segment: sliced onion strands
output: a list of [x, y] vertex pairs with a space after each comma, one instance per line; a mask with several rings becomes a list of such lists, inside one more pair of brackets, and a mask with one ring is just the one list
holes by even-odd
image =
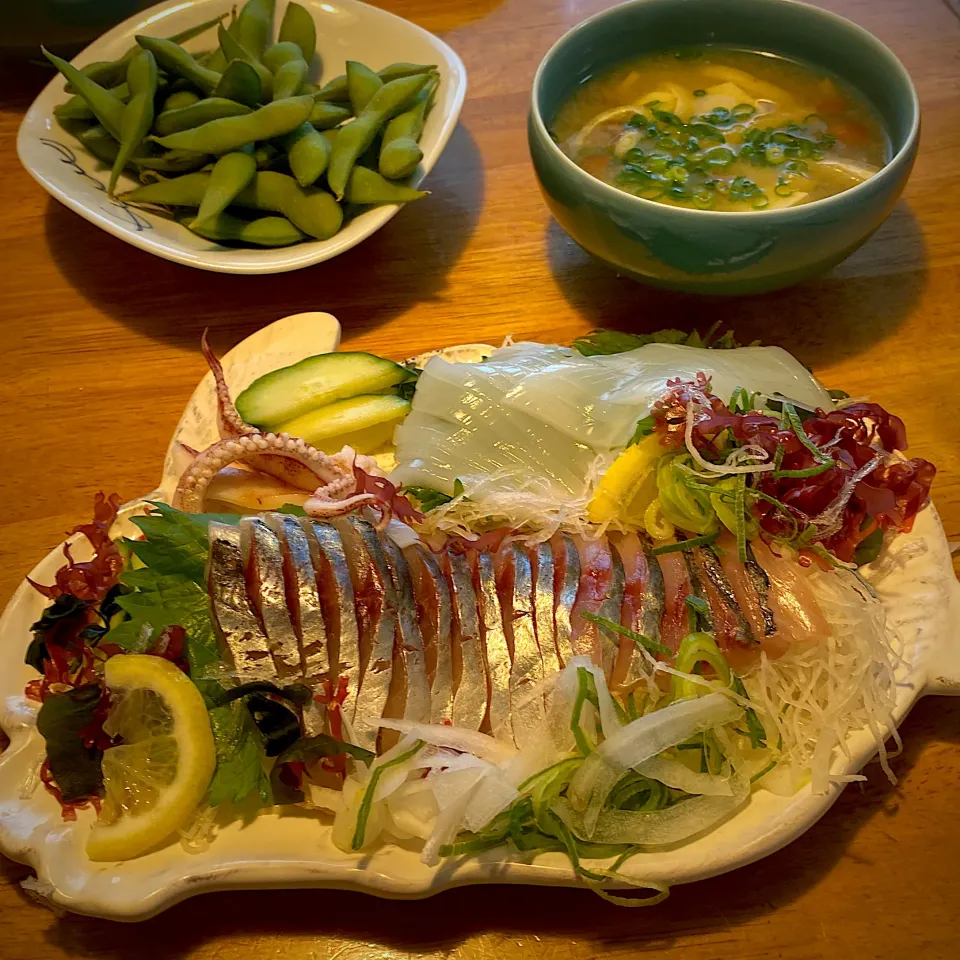
[[625, 769], [634, 766], [699, 733], [737, 720], [742, 714], [742, 708], [722, 693], [712, 693], [692, 700], [679, 701], [631, 722], [601, 744], [597, 751], [604, 759]]
[[686, 840], [709, 829], [740, 807], [750, 794], [750, 782], [745, 778], [734, 776], [731, 780], [731, 796], [698, 796], [659, 811], [645, 812], [614, 810], [602, 810], [594, 829], [588, 833], [583, 822], [583, 817], [565, 800], [558, 801], [552, 808], [575, 835], [582, 839], [598, 843], [635, 844], [650, 846], [666, 845]]
[[672, 787], [694, 795], [723, 796], [732, 796], [733, 792], [729, 775], [721, 776], [693, 771], [683, 763], [669, 757], [657, 756], [645, 761], [635, 767], [638, 773]]
[[517, 754], [516, 748], [477, 731], [448, 725], [421, 723], [399, 719], [382, 718], [377, 721], [378, 726], [398, 731], [407, 736], [437, 746], [450, 748], [465, 753], [469, 753], [493, 763], [500, 763]]
[[605, 741], [585, 761], [571, 780], [567, 793], [572, 809], [583, 812], [581, 828], [590, 831], [616, 781], [623, 772], [702, 732], [734, 721], [742, 715], [743, 709], [721, 693], [712, 693], [693, 700], [677, 702], [631, 722]]
[[486, 774], [482, 769], [466, 769], [446, 773], [434, 779], [432, 783], [439, 812], [433, 831], [424, 845], [421, 855], [421, 862], [428, 866], [437, 866], [441, 860], [439, 852], [441, 847], [454, 841], [465, 812], [476, 789]]

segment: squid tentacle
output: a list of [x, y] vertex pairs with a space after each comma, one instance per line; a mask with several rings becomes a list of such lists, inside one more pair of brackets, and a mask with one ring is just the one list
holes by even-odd
[[201, 340], [201, 349], [214, 378], [218, 412], [218, 429], [222, 439], [260, 433], [258, 429], [245, 422], [237, 410], [227, 385], [222, 365], [209, 345], [207, 337], [208, 330], [205, 328]]
[[[202, 351], [214, 378], [217, 402], [219, 433], [222, 439], [233, 439], [243, 436], [261, 436], [262, 431], [244, 421], [237, 410], [228, 387], [222, 365], [208, 344], [206, 329], [201, 340]], [[298, 461], [274, 455], [270, 454], [250, 458], [244, 461], [253, 468], [301, 490], [312, 491], [316, 486], [314, 474]]]
[[312, 498], [320, 502], [343, 501], [355, 491], [356, 481], [352, 471], [348, 471], [342, 462], [325, 454], [298, 438], [293, 438], [286, 434], [257, 433], [220, 440], [199, 454], [181, 476], [174, 497], [174, 505], [187, 512], [201, 512], [206, 491], [214, 477], [221, 469], [235, 463], [259, 464], [267, 453], [270, 458], [291, 461], [306, 469], [313, 477], [315, 485], [319, 480]]

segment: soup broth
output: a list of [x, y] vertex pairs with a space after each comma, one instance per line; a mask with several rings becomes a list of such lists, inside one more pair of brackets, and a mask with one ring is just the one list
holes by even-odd
[[552, 124], [552, 134], [566, 155], [593, 176], [624, 191], [649, 200], [698, 209], [741, 211], [783, 208], [833, 196], [869, 178], [889, 161], [889, 142], [874, 111], [847, 83], [807, 65], [768, 54], [711, 46], [647, 54], [588, 80], [560, 108]]

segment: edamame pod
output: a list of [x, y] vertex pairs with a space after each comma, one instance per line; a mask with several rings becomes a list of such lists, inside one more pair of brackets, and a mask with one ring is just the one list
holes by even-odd
[[220, 47], [228, 61], [241, 60], [247, 62], [256, 72], [260, 81], [261, 93], [262, 100], [266, 101], [272, 98], [273, 84], [273, 76], [269, 69], [252, 53], [245, 47], [228, 31], [221, 26], [217, 29]]
[[187, 173], [181, 176], [140, 187], [120, 196], [125, 202], [167, 206], [200, 207], [210, 176], [207, 172]]
[[379, 156], [378, 167], [380, 174], [390, 179], [401, 179], [412, 174], [423, 157], [423, 153], [418, 143], [423, 129], [427, 112], [437, 85], [437, 78], [436, 77], [420, 92], [411, 108], [390, 120], [384, 131]]
[[169, 95], [163, 103], [161, 112], [176, 110], [190, 106], [199, 101], [200, 97], [194, 92], [190, 90], [179, 90]]
[[[234, 205], [283, 214], [306, 234], [321, 240], [328, 239], [339, 231], [343, 218], [341, 207], [330, 194], [319, 188], [301, 188], [292, 177], [272, 171], [259, 171], [253, 180], [235, 199]], [[124, 195], [123, 199], [128, 203], [170, 206], [200, 207], [210, 177], [209, 173], [199, 172], [138, 188]]]
[[312, 185], [322, 175], [328, 163], [331, 149], [330, 142], [307, 121], [283, 139], [284, 147], [290, 169], [300, 186], [304, 187]]
[[232, 100], [250, 107], [257, 107], [262, 102], [262, 87], [260, 77], [251, 63], [238, 59], [230, 62], [227, 66], [214, 93], [216, 97]]
[[378, 169], [381, 175], [391, 180], [398, 180], [410, 176], [416, 169], [423, 157], [423, 152], [416, 140], [408, 137], [402, 137], [383, 144], [379, 154]]
[[245, 116], [236, 116], [217, 119], [192, 129], [153, 139], [164, 147], [172, 149], [186, 149], [218, 155], [229, 152], [250, 143], [275, 137], [291, 132], [308, 119], [314, 105], [312, 98], [304, 96], [275, 101]]
[[299, 57], [281, 65], [274, 74], [273, 87], [273, 99], [277, 100], [296, 96], [307, 76], [307, 63]]
[[261, 57], [272, 34], [272, 29], [275, 0], [249, 0], [240, 11], [237, 20], [237, 38], [242, 46], [251, 52], [257, 58]]
[[149, 170], [167, 173], [187, 173], [198, 170], [206, 165], [210, 158], [207, 154], [186, 150], [170, 150], [154, 156], [135, 156], [132, 161], [143, 170]]
[[384, 82], [374, 71], [357, 61], [346, 61], [346, 68], [347, 84], [350, 102], [354, 115], [359, 116], [375, 93], [383, 86]]
[[349, 108], [337, 104], [325, 102], [318, 102], [313, 105], [308, 121], [318, 130], [326, 130], [337, 126], [352, 116]]
[[274, 73], [286, 63], [297, 60], [304, 60], [302, 52], [296, 44], [288, 41], [274, 44], [263, 52], [263, 64]]
[[272, 171], [260, 171], [250, 185], [237, 198], [237, 204], [281, 213], [305, 233], [320, 240], [328, 239], [336, 234], [342, 225], [343, 215], [341, 208], [331, 194], [321, 189], [300, 187], [292, 177]]
[[[103, 86], [112, 87], [124, 82], [129, 62], [141, 47], [135, 44], [125, 52], [122, 57], [114, 61], [101, 61], [85, 65], [80, 69], [83, 74]], [[195, 25], [167, 38], [171, 43], [182, 44], [201, 35], [218, 24], [226, 14], [219, 16]], [[66, 92], [74, 92], [72, 84], [68, 82], [65, 86]]]
[[68, 62], [40, 47], [46, 57], [71, 83], [90, 108], [96, 118], [119, 143], [121, 137], [121, 128], [124, 109], [124, 104], [99, 84], [85, 76]]
[[295, 2], [289, 2], [286, 7], [279, 31], [278, 38], [280, 42], [293, 42], [300, 48], [303, 58], [307, 64], [311, 62], [316, 50], [316, 24], [311, 14], [302, 6]]
[[327, 172], [327, 180], [337, 199], [343, 197], [350, 175], [358, 157], [369, 147], [385, 122], [398, 113], [402, 112], [428, 81], [428, 75], [420, 74], [388, 82], [379, 89], [359, 116], [341, 129], [333, 146]]
[[113, 195], [119, 175], [143, 142], [153, 123], [154, 113], [154, 99], [157, 83], [157, 64], [151, 52], [140, 49], [130, 60], [127, 72], [127, 84], [131, 93], [131, 99], [124, 109], [121, 125], [120, 149], [113, 165], [108, 185], [108, 195]]
[[[379, 77], [385, 83], [398, 79], [436, 71], [436, 65], [425, 65], [402, 62], [389, 65], [381, 70], [377, 71]], [[313, 95], [319, 101], [341, 102], [350, 100], [347, 79], [345, 74], [334, 78]]]
[[156, 119], [155, 126], [156, 137], [164, 137], [183, 131], [194, 129], [213, 121], [229, 117], [245, 116], [251, 113], [251, 108], [241, 103], [221, 97], [211, 97], [199, 101], [193, 105], [161, 113]]
[[[94, 113], [83, 97], [76, 93], [71, 98], [55, 107], [53, 111], [55, 117], [59, 120], [88, 120], [95, 119]], [[129, 90], [125, 82], [108, 90], [109, 94], [122, 102], [126, 102], [129, 98]]]
[[235, 241], [263, 247], [279, 247], [293, 244], [309, 238], [287, 219], [280, 216], [270, 216], [248, 221], [223, 213], [214, 219], [202, 222], [197, 220], [185, 221], [185, 225], [193, 232], [207, 239], [218, 241]]
[[269, 169], [280, 160], [283, 155], [278, 149], [271, 144], [267, 143], [262, 143], [257, 146], [253, 154], [258, 170], [262, 170]]
[[218, 159], [211, 172], [197, 215], [197, 222], [205, 225], [224, 211], [253, 179], [257, 172], [256, 162], [252, 154], [238, 151], [226, 154]]
[[174, 42], [163, 39], [139, 35], [134, 38], [142, 48], [150, 51], [154, 56], [158, 65], [169, 72], [186, 79], [204, 94], [210, 97], [219, 82], [221, 74], [198, 64], [190, 54]]
[[422, 191], [403, 185], [390, 182], [375, 171], [357, 165], [352, 171], [344, 195], [346, 202], [363, 205], [376, 205], [411, 202], [428, 195], [428, 191]]
[[78, 138], [89, 151], [100, 161], [112, 166], [119, 152], [120, 147], [118, 143], [101, 124], [94, 124], [78, 134]]

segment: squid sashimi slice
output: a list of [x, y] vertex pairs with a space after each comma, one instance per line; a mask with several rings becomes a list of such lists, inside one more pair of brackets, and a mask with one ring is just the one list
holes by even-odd
[[287, 683], [304, 677], [301, 665], [300, 644], [292, 622], [283, 567], [283, 554], [278, 537], [261, 517], [242, 517], [239, 524], [246, 557], [246, 569], [250, 597], [265, 631], [275, 663], [277, 675], [281, 681]]
[[412, 411], [395, 433], [397, 467], [390, 478], [407, 485], [428, 485], [450, 494], [458, 478], [469, 491], [481, 483], [486, 492], [512, 492], [532, 485], [542, 492], [568, 497], [582, 495], [594, 451], [585, 444], [562, 434], [533, 413], [513, 408], [508, 399], [518, 391], [529, 372], [552, 363], [553, 351], [571, 352], [563, 348], [526, 345], [526, 350], [510, 348], [498, 352], [497, 362], [452, 363], [436, 356], [429, 361], [420, 377]]
[[664, 611], [661, 623], [661, 642], [667, 646], [675, 653], [684, 637], [689, 631], [689, 619], [685, 598], [693, 592], [686, 565], [681, 552], [675, 551], [662, 554], [654, 558], [658, 562], [662, 575], [664, 590]]
[[416, 544], [405, 551], [412, 575], [419, 622], [424, 643], [425, 660], [430, 689], [430, 723], [451, 723], [453, 715], [454, 689], [454, 667], [452, 641], [452, 608], [451, 591], [437, 557], [424, 544]]
[[210, 556], [208, 572], [208, 587], [215, 624], [241, 683], [257, 681], [277, 682], [278, 677], [270, 646], [249, 596], [245, 575], [241, 532], [239, 526], [212, 521], [208, 529]]
[[[301, 670], [308, 686], [316, 693], [320, 693], [322, 681], [330, 679], [329, 645], [321, 608], [316, 571], [311, 557], [308, 539], [298, 521], [291, 516], [276, 513], [266, 515], [264, 519], [279, 538], [283, 554], [284, 575], [293, 623], [300, 645]], [[325, 709], [316, 700], [312, 699], [302, 708], [304, 727], [308, 737], [325, 731]]]
[[452, 629], [452, 661], [454, 693], [452, 719], [455, 726], [479, 730], [488, 711], [489, 699], [489, 684], [482, 640], [475, 570], [464, 555], [447, 552], [444, 557], [445, 571], [450, 589], [453, 616]]
[[354, 712], [354, 729], [358, 745], [375, 750], [379, 737], [375, 721], [384, 716], [401, 716], [396, 709], [397, 691], [392, 702], [388, 704], [390, 698], [395, 639], [398, 629], [396, 595], [383, 547], [375, 527], [367, 521], [353, 515], [333, 521], [344, 541], [352, 581], [359, 628], [360, 676]]
[[532, 569], [529, 558], [520, 546], [512, 543], [501, 547], [495, 561], [498, 588], [503, 618], [503, 624], [511, 659], [509, 679], [511, 722], [514, 738], [521, 748], [541, 733], [545, 714], [543, 694], [544, 665], [536, 635], [534, 618]]
[[612, 640], [592, 622], [583, 617], [583, 613], [591, 613], [619, 623], [624, 589], [624, 571], [619, 555], [614, 552], [606, 538], [591, 540], [575, 538], [580, 561], [580, 579], [572, 621], [573, 635], [572, 640], [574, 652], [592, 657], [594, 664], [602, 668], [606, 676], [610, 676], [617, 654], [617, 642]]
[[480, 589], [479, 593], [481, 620], [489, 686], [489, 699], [488, 720], [490, 731], [495, 738], [515, 743], [510, 720], [510, 681], [511, 661], [501, 606], [497, 590], [493, 558], [489, 554], [481, 553], [477, 560]]
[[563, 665], [557, 643], [557, 631], [554, 616], [554, 592], [555, 562], [550, 543], [543, 542], [527, 549], [527, 554], [530, 562], [533, 581], [533, 604], [536, 635], [543, 663], [544, 676], [549, 677], [560, 671]]
[[390, 537], [381, 537], [391, 574], [397, 602], [399, 643], [395, 644], [394, 665], [395, 688], [403, 691], [398, 696], [397, 710], [402, 708], [402, 719], [415, 722], [428, 722], [430, 714], [430, 689], [426, 668], [423, 641], [418, 621], [416, 600], [409, 566], [403, 552]]
[[360, 681], [359, 629], [353, 585], [345, 547], [341, 534], [333, 525], [302, 519], [300, 523], [305, 533], [314, 567], [318, 592], [329, 649], [330, 674], [335, 689], [342, 677], [346, 684], [346, 698], [340, 708], [350, 722], [354, 718]]
[[[647, 542], [635, 533], [610, 535], [611, 543], [621, 560], [624, 570], [624, 596], [620, 624], [656, 642], [660, 642], [661, 626], [665, 603], [663, 574]], [[646, 676], [645, 660], [635, 641], [622, 636], [611, 680], [611, 688], [630, 688]]]
[[572, 537], [568, 534], [558, 533], [551, 538], [550, 544], [554, 561], [554, 620], [557, 648], [561, 664], [565, 666], [576, 655], [573, 646], [573, 611], [579, 587], [581, 569], [578, 548]]

